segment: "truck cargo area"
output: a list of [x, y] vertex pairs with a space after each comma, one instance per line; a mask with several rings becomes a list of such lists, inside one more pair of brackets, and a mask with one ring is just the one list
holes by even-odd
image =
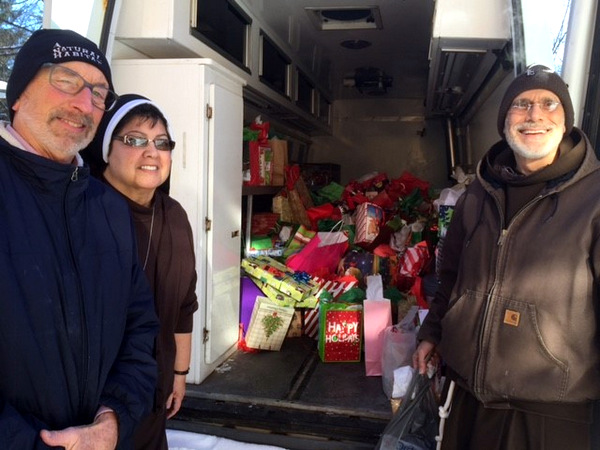
[[373, 449], [392, 414], [390, 401], [383, 392], [381, 377], [366, 377], [364, 362], [342, 363], [322, 363], [319, 357], [316, 341], [308, 337], [286, 338], [280, 351], [249, 353], [238, 350], [199, 385], [189, 385], [182, 409], [174, 420], [169, 421], [169, 428], [214, 435], [250, 442], [280, 446], [291, 449]]

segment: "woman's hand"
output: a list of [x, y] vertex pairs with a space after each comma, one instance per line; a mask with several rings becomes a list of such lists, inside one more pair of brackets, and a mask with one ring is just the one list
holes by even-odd
[[182, 402], [185, 396], [186, 388], [186, 379], [185, 375], [176, 375], [174, 376], [173, 391], [167, 400], [166, 406], [167, 410], [167, 419], [169, 419], [175, 415], [179, 410], [181, 408]]

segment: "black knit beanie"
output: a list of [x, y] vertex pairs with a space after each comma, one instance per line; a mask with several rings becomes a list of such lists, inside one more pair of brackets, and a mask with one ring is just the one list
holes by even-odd
[[13, 69], [7, 83], [6, 92], [6, 98], [11, 121], [14, 113], [11, 108], [44, 63], [62, 63], [72, 61], [80, 61], [88, 63], [98, 68], [104, 75], [109, 84], [109, 89], [114, 90], [112, 82], [111, 72], [108, 61], [95, 43], [71, 30], [51, 29], [42, 29], [34, 32], [25, 43], [18, 53], [15, 59]]
[[569, 134], [572, 129], [574, 122], [574, 111], [568, 88], [568, 87], [562, 79], [554, 70], [542, 65], [532, 65], [514, 79], [507, 89], [500, 105], [497, 124], [500, 137], [505, 138], [504, 132], [506, 115], [514, 99], [520, 94], [525, 91], [537, 89], [543, 89], [551, 91], [557, 95], [563, 107], [565, 114], [565, 134]]

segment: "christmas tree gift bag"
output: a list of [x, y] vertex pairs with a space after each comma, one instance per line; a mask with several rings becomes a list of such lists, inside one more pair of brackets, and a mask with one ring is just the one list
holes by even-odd
[[247, 347], [257, 349], [279, 351], [285, 338], [295, 311], [294, 307], [279, 306], [266, 297], [258, 296], [256, 300], [248, 329], [245, 338]]
[[360, 362], [361, 358], [362, 332], [362, 304], [357, 304], [330, 302], [321, 302], [319, 312], [319, 327], [320, 327], [318, 348], [320, 357], [323, 362]]

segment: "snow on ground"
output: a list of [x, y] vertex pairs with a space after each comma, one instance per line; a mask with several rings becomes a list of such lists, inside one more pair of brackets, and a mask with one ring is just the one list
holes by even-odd
[[286, 450], [281, 447], [240, 442], [220, 437], [205, 435], [184, 431], [167, 429], [167, 438], [169, 446], [169, 450]]

